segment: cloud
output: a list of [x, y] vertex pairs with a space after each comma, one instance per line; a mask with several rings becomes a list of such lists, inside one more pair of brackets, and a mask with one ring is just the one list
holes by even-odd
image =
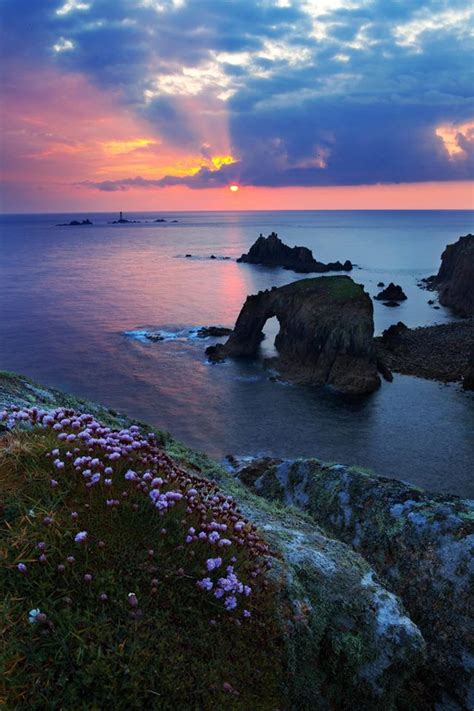
[[[148, 126], [147, 139], [209, 159], [218, 152], [240, 157], [237, 163], [203, 167], [189, 175], [138, 176], [124, 172], [123, 178], [104, 174], [79, 183], [105, 192], [182, 184], [196, 189], [222, 185], [229, 181], [266, 186], [349, 185], [402, 182], [463, 180], [473, 176], [473, 135], [455, 130], [473, 120], [472, 38], [468, 31], [474, 12], [466, 0], [413, 0], [409, 4], [390, 0], [110, 0], [3, 0], [1, 12], [6, 33], [3, 44], [5, 74], [12, 82], [19, 65], [48, 65], [65, 74], [82, 74], [99, 90], [117, 96], [117, 110], [131, 113]], [[20, 90], [32, 93], [26, 78]], [[159, 154], [149, 150], [150, 160], [159, 161]]]

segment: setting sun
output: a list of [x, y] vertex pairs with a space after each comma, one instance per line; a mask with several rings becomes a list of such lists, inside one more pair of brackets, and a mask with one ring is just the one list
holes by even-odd
[[239, 186], [234, 184], [232, 186], [231, 184], [229, 188], [231, 192], [237, 192], [239, 190]]

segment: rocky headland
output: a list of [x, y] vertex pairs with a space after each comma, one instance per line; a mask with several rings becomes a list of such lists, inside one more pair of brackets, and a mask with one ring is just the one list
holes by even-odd
[[298, 246], [291, 248], [283, 243], [274, 231], [267, 237], [260, 235], [247, 254], [243, 254], [236, 262], [256, 264], [272, 267], [280, 267], [301, 273], [322, 273], [332, 271], [351, 271], [353, 267], [352, 263], [347, 259], [343, 264], [339, 261], [325, 264], [314, 259], [312, 251], [306, 247]]
[[447, 246], [441, 257], [441, 265], [437, 275], [430, 277], [424, 281], [428, 289], [437, 290], [439, 297], [439, 302], [444, 306], [452, 308], [459, 315], [467, 317], [474, 315], [474, 235], [469, 234], [459, 238], [457, 242]]
[[279, 288], [274, 288], [248, 297], [238, 317], [233, 331], [226, 343], [208, 347], [206, 353], [211, 361], [221, 361], [228, 357], [255, 357], [263, 337], [262, 329], [268, 319], [276, 316], [280, 325], [280, 330], [274, 342], [280, 356], [273, 363], [285, 376], [297, 381], [322, 385], [327, 384], [344, 393], [359, 394], [372, 392], [380, 386], [380, 380], [377, 369], [377, 359], [373, 338], [373, 307], [371, 299], [361, 286], [345, 275], [301, 280]]

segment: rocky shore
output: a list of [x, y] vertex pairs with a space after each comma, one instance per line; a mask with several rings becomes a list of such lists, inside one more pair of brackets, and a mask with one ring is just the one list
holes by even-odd
[[447, 324], [409, 329], [402, 324], [400, 328], [392, 327], [381, 336], [375, 339], [378, 358], [391, 370], [401, 373], [444, 382], [465, 382], [466, 387], [472, 389], [471, 379], [467, 378], [470, 355], [474, 348], [474, 318]]

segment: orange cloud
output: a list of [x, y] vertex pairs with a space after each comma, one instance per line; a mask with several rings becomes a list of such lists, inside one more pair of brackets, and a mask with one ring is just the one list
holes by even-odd
[[465, 156], [466, 152], [462, 142], [474, 142], [474, 121], [469, 121], [461, 124], [445, 124], [436, 128], [435, 133], [442, 141], [445, 149], [451, 158], [457, 156]]

